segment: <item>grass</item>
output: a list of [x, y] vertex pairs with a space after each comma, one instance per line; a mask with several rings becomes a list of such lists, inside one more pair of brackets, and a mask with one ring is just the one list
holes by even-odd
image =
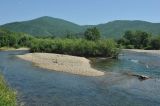
[[16, 106], [17, 105], [16, 102], [16, 93], [12, 90], [9, 88], [4, 79], [2, 75], [0, 75], [0, 106]]

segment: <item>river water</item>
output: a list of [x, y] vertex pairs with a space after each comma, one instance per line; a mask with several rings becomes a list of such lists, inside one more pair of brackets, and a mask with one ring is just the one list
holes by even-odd
[[[93, 59], [92, 65], [93, 67], [106, 72], [106, 75], [99, 77], [90, 77], [75, 75], [43, 69], [36, 67], [31, 63], [20, 59], [15, 56], [17, 54], [23, 54], [28, 52], [26, 51], [0, 51], [0, 68], [1, 72], [4, 76], [11, 87], [17, 91], [18, 98], [17, 96], [18, 101], [21, 105], [28, 106], [160, 106], [160, 78], [159, 80], [160, 73], [160, 55], [151, 55], [142, 53], [124, 52], [120, 55], [118, 60], [114, 60], [110, 59], [106, 60], [102, 59]], [[151, 79], [145, 80], [143, 81], [134, 76], [130, 76], [125, 73], [142, 74], [151, 77]]]

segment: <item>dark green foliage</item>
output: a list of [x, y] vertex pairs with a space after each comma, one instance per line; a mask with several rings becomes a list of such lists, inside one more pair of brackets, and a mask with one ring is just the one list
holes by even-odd
[[151, 45], [151, 47], [150, 45], [151, 49], [154, 49], [159, 50], [160, 48], [160, 36], [158, 37], [157, 37], [153, 39], [152, 38]]
[[126, 31], [123, 37], [128, 40], [131, 41], [134, 37], [134, 35], [132, 31], [128, 30], [129, 31]]
[[48, 39], [49, 38], [50, 39], [54, 39], [56, 37], [54, 36], [44, 36], [40, 35], [42, 36], [34, 36], [35, 38]]
[[85, 31], [84, 35], [85, 39], [94, 41], [99, 40], [101, 36], [100, 37], [100, 33], [99, 30], [95, 27], [93, 28], [89, 28]]
[[126, 45], [126, 49], [134, 49], [135, 48], [134, 45]]
[[117, 41], [119, 45], [120, 44], [123, 45], [127, 48], [130, 49], [135, 49], [133, 48], [139, 49], [143, 49], [149, 46], [151, 41], [151, 34], [145, 32], [139, 31], [134, 31], [136, 32], [130, 31], [126, 31], [123, 37], [124, 38], [122, 38]]
[[28, 47], [31, 45], [31, 41], [33, 38], [33, 37], [23, 33], [17, 33], [11, 32], [7, 30], [0, 29], [0, 47], [5, 47], [3, 46], [12, 47], [18, 48], [19, 46], [23, 47], [21, 46]]
[[138, 31], [126, 31], [124, 35], [121, 39], [117, 40], [117, 42], [120, 48], [121, 46], [128, 49], [135, 49], [133, 48], [138, 49], [160, 49], [160, 37], [154, 37], [150, 34], [146, 32]]

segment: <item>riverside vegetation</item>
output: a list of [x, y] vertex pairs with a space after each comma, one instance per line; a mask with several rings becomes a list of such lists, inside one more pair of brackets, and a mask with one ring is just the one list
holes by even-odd
[[89, 56], [96, 57], [94, 56], [105, 57], [115, 57], [118, 55], [118, 51], [116, 42], [114, 40], [110, 39], [102, 39], [100, 38], [100, 34], [97, 28], [90, 28], [86, 30], [86, 31], [83, 38], [76, 38], [68, 36], [68, 35], [64, 38], [54, 38], [48, 37], [44, 38], [38, 37], [34, 37], [27, 34], [11, 32], [7, 30], [0, 30], [0, 47], [5, 47], [5, 46], [9, 47], [13, 47], [17, 48], [22, 47], [29, 47], [32, 53], [33, 52], [42, 52], [53, 53], [66, 54], [80, 56], [91, 57]]
[[98, 29], [94, 27], [95, 28], [89, 28], [85, 31], [83, 36], [79, 38], [78, 36], [78, 38], [71, 34], [67, 34], [66, 37], [60, 38], [56, 38], [49, 36], [44, 37], [40, 36], [36, 37], [29, 35], [29, 34], [12, 32], [4, 29], [0, 29], [0, 47], [12, 47], [17, 48], [22, 47], [26, 47], [30, 48], [31, 52], [42, 52], [53, 53], [66, 54], [78, 56], [93, 57], [117, 57], [119, 50], [118, 48], [137, 49], [147, 49], [156, 50], [160, 49], [160, 36], [153, 36], [149, 33], [141, 31], [127, 31], [125, 32], [123, 37], [117, 40], [109, 39], [102, 39], [100, 33]]
[[153, 38], [153, 35], [149, 33], [142, 31], [133, 31], [127, 30], [129, 31], [126, 31], [124, 35], [121, 39], [117, 40], [117, 42], [119, 46], [120, 47], [128, 49], [139, 49], [154, 50], [159, 50], [160, 48], [160, 36], [154, 36]]
[[16, 106], [16, 93], [8, 87], [3, 77], [2, 76], [1, 74], [0, 76], [0, 106]]
[[149, 33], [141, 31], [127, 31], [125, 32], [123, 37], [117, 40], [109, 39], [102, 39], [99, 32], [97, 28], [88, 28], [85, 32], [83, 36], [80, 38], [78, 36], [78, 38], [71, 34], [67, 34], [66, 37], [61, 38], [57, 38], [50, 36], [41, 36], [35, 37], [28, 34], [12, 32], [4, 29], [0, 29], [0, 48], [5, 47], [12, 47], [17, 48], [22, 47], [26, 47], [30, 48], [31, 52], [43, 52], [54, 53], [65, 54], [81, 56], [87, 56], [85, 57], [92, 56], [115, 57], [118, 55], [119, 49], [116, 48], [138, 49], [150, 49], [155, 50], [160, 49], [160, 36], [153, 36]]

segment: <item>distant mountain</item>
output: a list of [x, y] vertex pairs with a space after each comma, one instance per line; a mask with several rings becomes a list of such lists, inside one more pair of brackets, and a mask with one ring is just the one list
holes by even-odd
[[119, 37], [118, 38], [121, 36], [123, 36], [123, 35], [126, 30], [130, 30], [134, 31], [139, 30], [144, 31], [150, 33], [154, 35], [160, 35], [160, 23], [152, 23], [144, 21], [135, 20], [135, 21], [122, 20], [119, 20], [115, 21], [109, 22], [105, 24], [100, 24], [96, 26], [100, 31], [103, 36], [111, 37], [115, 38]]
[[44, 35], [51, 36], [63, 36], [65, 34], [69, 33], [73, 33], [82, 32], [82, 28], [83, 29], [80, 25], [75, 24], [71, 22], [60, 19], [50, 17], [46, 16], [45, 16], [43, 17], [42, 17], [32, 20], [21, 22], [16, 22], [3, 25], [1, 27], [12, 31], [19, 32], [23, 32], [28, 33], [32, 35], [42, 35], [46, 36]]
[[160, 35], [160, 23], [153, 23], [142, 21], [137, 20], [135, 21], [122, 20], [118, 20], [110, 22], [104, 24], [94, 25], [86, 25], [82, 26], [62, 19], [54, 18], [46, 16], [27, 21], [10, 23], [0, 26], [2, 28], [17, 32], [22, 32], [29, 33], [29, 34], [37, 36], [37, 35], [50, 36], [65, 36], [69, 33], [77, 34], [82, 33], [88, 28], [91, 27], [97, 27], [100, 31], [102, 35], [102, 36], [112, 38], [120, 38], [126, 30], [139, 30], [148, 32], [153, 34], [154, 35]]

